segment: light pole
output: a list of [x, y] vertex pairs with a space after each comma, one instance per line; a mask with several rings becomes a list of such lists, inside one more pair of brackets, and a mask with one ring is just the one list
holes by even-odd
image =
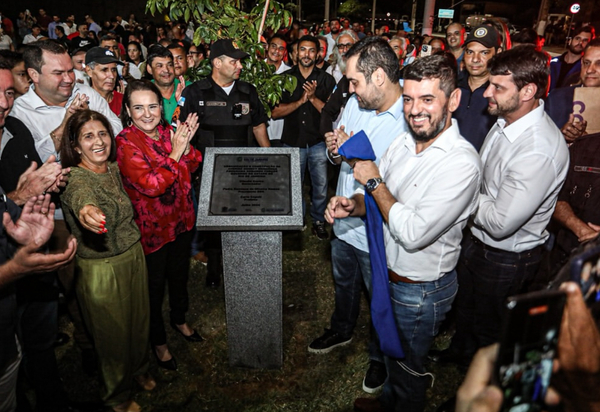
[[371, 33], [375, 33], [375, 25], [376, 7], [376, 0], [373, 0], [372, 11]]

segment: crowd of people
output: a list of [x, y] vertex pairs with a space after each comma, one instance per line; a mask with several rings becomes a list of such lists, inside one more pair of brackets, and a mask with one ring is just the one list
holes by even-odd
[[[208, 147], [290, 147], [299, 149], [302, 182], [308, 171], [311, 191], [302, 207], [316, 239], [330, 240], [335, 306], [328, 328], [307, 346], [310, 353], [323, 355], [352, 342], [364, 287], [368, 291], [372, 317], [369, 363], [361, 388], [379, 397], [356, 399], [355, 411], [424, 411], [431, 378], [426, 362], [454, 363], [470, 371], [454, 405], [461, 411], [498, 410], [501, 395], [488, 386], [495, 343], [500, 340], [506, 297], [544, 288], [578, 245], [599, 235], [596, 144], [598, 136], [572, 107], [576, 88], [600, 87], [600, 42], [591, 26], [576, 28], [564, 54], [553, 59], [541, 50], [544, 40], [529, 28], [511, 37], [502, 21], [493, 19], [468, 31], [458, 21], [447, 25], [445, 38], [415, 35], [407, 26], [393, 34], [386, 25], [369, 34], [360, 23], [338, 18], [309, 29], [297, 24], [266, 36], [264, 60], [277, 72], [295, 77], [297, 86], [266, 111], [254, 85], [241, 81], [242, 60], [250, 56], [231, 39], [220, 39], [210, 44], [192, 44], [193, 25], [177, 22], [156, 26], [116, 17], [100, 25], [89, 15], [76, 24], [74, 17], [49, 17], [42, 8], [35, 18], [27, 11], [20, 14], [15, 25], [1, 13], [0, 56], [0, 197], [4, 213], [0, 245], [0, 412], [17, 408], [16, 382], [20, 364], [36, 395], [36, 411], [63, 411], [72, 408], [60, 382], [54, 348], [61, 335], [57, 330], [58, 292], [64, 294], [74, 326], [73, 336], [82, 353], [82, 368], [100, 372], [103, 406], [116, 412], [141, 410], [134, 400], [135, 382], [146, 391], [158, 385], [148, 371], [150, 350], [159, 368], [178, 370], [177, 358], [169, 350], [162, 311], [166, 286], [169, 294], [169, 324], [179, 336], [192, 343], [205, 341], [187, 322], [190, 257], [207, 264], [207, 287], [219, 287], [223, 270], [220, 232], [196, 232], [195, 223], [203, 155]], [[562, 384], [556, 388], [568, 410], [598, 410], [599, 398], [574, 399], [572, 376], [584, 376], [589, 387], [598, 384], [600, 339], [595, 323], [574, 285], [565, 285], [567, 308], [559, 349]], [[453, 307], [456, 330], [448, 350], [430, 351], [435, 335]], [[210, 59], [211, 75], [192, 83], [188, 73], [205, 59]], [[587, 353], [596, 363], [573, 361], [582, 349], [571, 343], [585, 340]], [[335, 180], [335, 196], [328, 198], [328, 186]]]

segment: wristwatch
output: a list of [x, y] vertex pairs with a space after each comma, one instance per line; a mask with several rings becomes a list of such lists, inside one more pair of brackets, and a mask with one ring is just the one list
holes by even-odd
[[368, 193], [372, 193], [380, 184], [385, 183], [381, 177], [377, 177], [368, 180], [365, 186], [366, 190]]

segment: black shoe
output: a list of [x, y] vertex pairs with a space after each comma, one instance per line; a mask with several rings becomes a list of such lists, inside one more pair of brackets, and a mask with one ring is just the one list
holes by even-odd
[[172, 371], [176, 371], [178, 367], [177, 363], [173, 355], [172, 355], [171, 359], [167, 360], [168, 361], [163, 361], [159, 359], [155, 349], [151, 350], [153, 352], [158, 366], [164, 369], [170, 370]]
[[333, 331], [329, 329], [325, 329], [325, 333], [321, 336], [317, 338], [308, 346], [308, 350], [310, 353], [321, 354], [325, 354], [331, 352], [334, 348], [348, 345], [352, 341], [352, 337], [344, 337], [337, 332]]
[[468, 369], [470, 362], [470, 356], [463, 354], [459, 354], [449, 349], [444, 350], [430, 350], [427, 356], [429, 361], [440, 364], [452, 364], [456, 365], [463, 370]]
[[83, 349], [81, 355], [82, 368], [84, 372], [87, 376], [92, 376], [96, 374], [98, 370], [97, 365], [97, 361], [94, 349]]
[[329, 234], [325, 228], [325, 223], [321, 221], [315, 221], [312, 226], [312, 232], [318, 239], [323, 240], [329, 239]]
[[172, 328], [182, 336], [189, 342], [200, 342], [204, 341], [204, 338], [200, 336], [196, 330], [193, 330], [193, 334], [188, 336], [183, 333], [172, 320], [170, 324]]
[[62, 346], [68, 343], [70, 339], [69, 335], [61, 332], [58, 332], [55, 339], [53, 346], [56, 347]]
[[370, 394], [376, 393], [382, 389], [385, 382], [388, 376], [386, 367], [384, 363], [375, 360], [371, 360], [369, 368], [366, 373], [365, 377], [363, 381], [362, 390]]

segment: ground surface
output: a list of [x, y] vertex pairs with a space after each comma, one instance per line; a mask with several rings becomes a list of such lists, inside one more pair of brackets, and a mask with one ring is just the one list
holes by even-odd
[[[157, 388], [152, 392], [137, 391], [135, 398], [145, 411], [159, 412], [174, 411], [287, 411], [302, 412], [351, 411], [355, 397], [370, 396], [361, 391], [362, 382], [368, 363], [367, 351], [368, 335], [368, 309], [364, 300], [357, 329], [352, 344], [325, 355], [315, 355], [307, 353], [307, 345], [327, 327], [333, 307], [333, 285], [331, 275], [330, 246], [328, 241], [318, 241], [308, 229], [302, 232], [284, 234], [283, 312], [284, 350], [283, 368], [279, 370], [252, 370], [229, 367], [228, 362], [224, 296], [223, 287], [214, 291], [204, 287], [206, 268], [193, 260], [190, 278], [191, 307], [187, 321], [204, 336], [206, 341], [200, 344], [188, 343], [167, 327], [169, 346], [179, 362], [179, 370], [173, 373], [159, 368], [151, 357], [151, 372], [158, 382]], [[61, 374], [66, 388], [73, 400], [80, 401], [98, 400], [98, 378], [86, 376], [81, 370], [79, 349], [71, 342], [57, 350]], [[429, 392], [430, 403], [426, 411], [435, 411], [436, 407], [455, 391], [463, 377], [453, 366], [435, 367], [431, 369], [435, 376], [433, 388]], [[64, 315], [61, 319], [61, 329], [71, 334], [71, 326]], [[441, 336], [435, 343], [442, 346], [447, 343], [447, 336]]]

